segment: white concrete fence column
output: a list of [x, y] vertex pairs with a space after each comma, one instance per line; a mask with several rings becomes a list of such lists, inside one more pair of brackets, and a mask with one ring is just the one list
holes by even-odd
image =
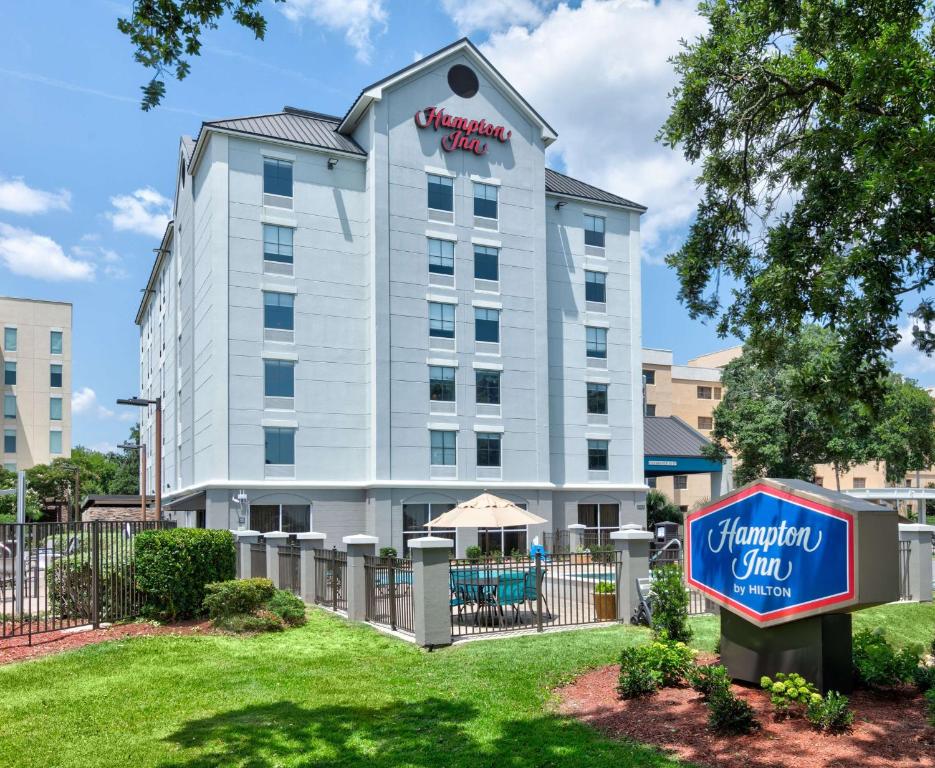
[[412, 559], [413, 577], [413, 626], [416, 644], [425, 647], [450, 645], [452, 641], [451, 626], [450, 553], [453, 542], [445, 538], [429, 536], [410, 540], [409, 545]]
[[314, 604], [317, 588], [316, 583], [315, 552], [323, 549], [326, 535], [318, 532], [303, 532], [295, 535], [299, 546], [300, 568], [300, 596], [303, 601], [309, 604]]
[[288, 532], [276, 531], [265, 533], [267, 562], [266, 562], [267, 576], [272, 582], [277, 589], [281, 588], [279, 573], [279, 557], [280, 547], [285, 546], [288, 542], [290, 534]]
[[237, 549], [237, 567], [236, 578], [241, 579], [247, 579], [251, 578], [251, 545], [255, 543], [261, 534], [257, 531], [249, 530], [231, 530], [235, 540], [235, 545]]
[[908, 561], [906, 565], [908, 577], [901, 573], [901, 577], [906, 579], [908, 586], [908, 592], [907, 599], [914, 602], [931, 602], [933, 598], [933, 534], [935, 534], [935, 526], [916, 524], [899, 524], [899, 542], [908, 542], [909, 550]]
[[586, 528], [585, 524], [576, 523], [568, 526], [569, 540], [569, 552], [574, 553], [584, 548], [584, 536]]
[[649, 547], [654, 534], [631, 524], [609, 534], [616, 551], [620, 553], [619, 576], [616, 589], [617, 599], [617, 613], [619, 621], [628, 622], [639, 604], [639, 597], [635, 580], [649, 577]]
[[346, 545], [347, 553], [346, 590], [348, 619], [362, 621], [366, 620], [366, 583], [365, 556], [375, 556], [379, 539], [375, 536], [359, 534], [344, 537], [342, 542]]

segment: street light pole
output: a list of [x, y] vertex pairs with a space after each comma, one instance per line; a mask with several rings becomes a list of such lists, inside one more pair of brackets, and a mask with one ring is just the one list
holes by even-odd
[[[118, 399], [116, 404], [143, 407], [156, 406], [155, 419], [155, 431], [154, 442], [156, 443], [154, 475], [155, 485], [154, 493], [155, 499], [155, 517], [157, 521], [161, 520], [162, 450], [162, 398], [148, 399], [137, 397], [132, 398]], [[145, 481], [140, 485], [145, 487]]]
[[146, 523], [147, 517], [146, 473], [146, 444], [141, 442], [137, 444], [125, 443], [118, 446], [126, 450], [139, 450], [138, 471], [138, 482], [140, 491], [141, 505], [141, 521]]

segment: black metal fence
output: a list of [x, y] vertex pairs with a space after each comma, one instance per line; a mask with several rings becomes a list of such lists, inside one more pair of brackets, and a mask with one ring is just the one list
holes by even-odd
[[394, 558], [365, 556], [366, 609], [366, 619], [371, 622], [388, 626], [394, 631], [413, 632], [413, 583], [412, 560], [405, 558]]
[[252, 578], [260, 578], [267, 577], [267, 559], [265, 538], [260, 536], [256, 542], [250, 544], [250, 573]]
[[333, 548], [329, 550], [315, 550], [315, 603], [330, 608], [334, 610], [347, 611], [346, 583], [347, 567], [346, 553]]
[[630, 619], [617, 616], [616, 591], [621, 569], [621, 553], [615, 551], [540, 555], [534, 557], [450, 561], [451, 623], [453, 637], [522, 629], [544, 630], [549, 628], [581, 625]]
[[286, 543], [278, 546], [278, 564], [279, 588], [299, 594], [301, 590], [300, 561], [300, 548], [295, 536], [290, 536]]
[[134, 538], [140, 531], [156, 528], [175, 527], [175, 522], [136, 522], [95, 521], [91, 522], [0, 523], [0, 637], [26, 636], [86, 625], [97, 626], [101, 624], [138, 616], [144, 599], [135, 580]]
[[908, 600], [911, 598], [910, 575], [910, 553], [911, 541], [898, 541], [898, 548], [899, 576], [899, 600]]

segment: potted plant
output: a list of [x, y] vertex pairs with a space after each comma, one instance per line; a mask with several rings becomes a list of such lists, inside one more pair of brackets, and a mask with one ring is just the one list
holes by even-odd
[[602, 581], [594, 585], [594, 602], [597, 620], [610, 621], [616, 620], [617, 616], [617, 607], [615, 589], [615, 583], [608, 581]]
[[586, 549], [582, 546], [578, 546], [571, 557], [573, 564], [591, 564], [591, 554], [590, 550]]
[[465, 551], [466, 558], [471, 561], [476, 562], [480, 560], [482, 555], [482, 551], [480, 547], [476, 545], [472, 545], [467, 547]]
[[391, 546], [388, 546], [380, 548], [378, 555], [382, 560], [390, 559], [394, 559], [398, 557], [397, 549]]

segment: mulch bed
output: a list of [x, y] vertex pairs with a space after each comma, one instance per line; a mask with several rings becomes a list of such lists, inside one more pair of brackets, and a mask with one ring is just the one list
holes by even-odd
[[762, 726], [758, 732], [742, 736], [720, 736], [707, 728], [708, 711], [699, 694], [690, 688], [666, 688], [648, 697], [627, 701], [619, 699], [616, 689], [619, 667], [615, 665], [588, 672], [558, 691], [560, 711], [589, 724], [611, 736], [653, 745], [671, 756], [703, 766], [722, 768], [911, 768], [935, 768], [935, 728], [925, 724], [925, 700], [911, 689], [888, 695], [856, 691], [849, 698], [856, 717], [851, 731], [841, 735], [824, 735], [814, 731], [801, 717], [775, 722], [767, 693], [757, 688], [734, 685], [734, 692], [752, 705]]
[[138, 622], [116, 625], [95, 630], [62, 630], [33, 635], [31, 639], [27, 636], [19, 636], [0, 639], [0, 665], [48, 655], [78, 648], [91, 644], [125, 639], [132, 637], [162, 635], [188, 635], [202, 633], [209, 633], [214, 631], [209, 621], [185, 621], [172, 624], [158, 624], [150, 622]]

